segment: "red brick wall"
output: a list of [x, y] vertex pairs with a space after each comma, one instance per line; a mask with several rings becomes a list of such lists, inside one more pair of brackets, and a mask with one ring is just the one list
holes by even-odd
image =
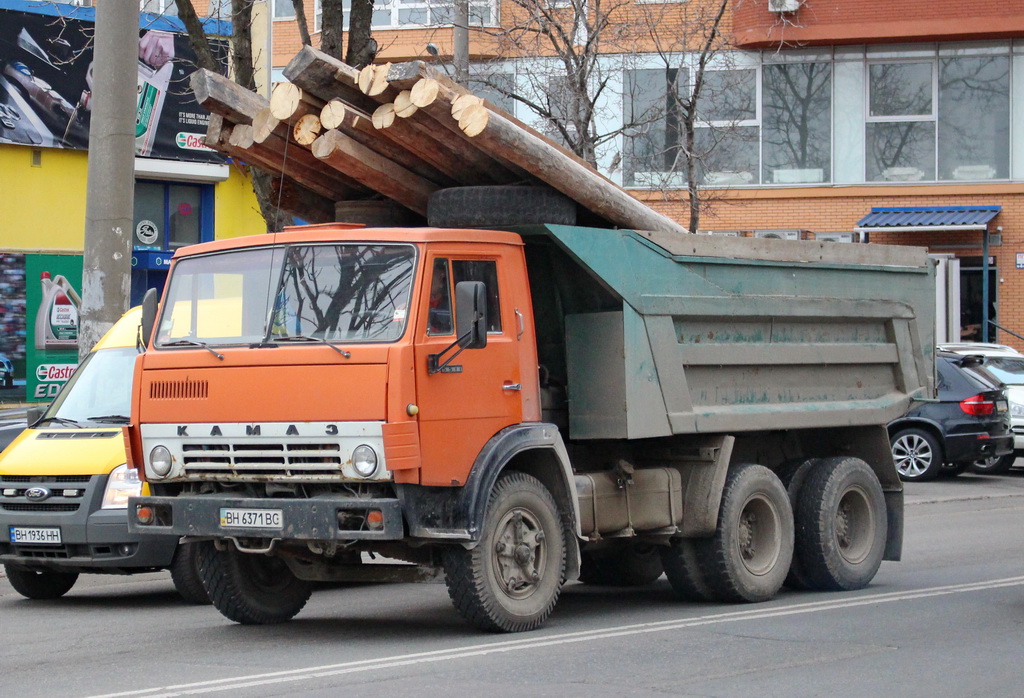
[[968, 4], [955, 0], [804, 0], [797, 12], [780, 14], [768, 10], [768, 0], [733, 0], [733, 20], [736, 45], [745, 48], [765, 48], [778, 45], [780, 41], [792, 45], [829, 45], [892, 42], [987, 39], [1018, 37], [1024, 35], [1024, 5], [1018, 0], [973, 0]]

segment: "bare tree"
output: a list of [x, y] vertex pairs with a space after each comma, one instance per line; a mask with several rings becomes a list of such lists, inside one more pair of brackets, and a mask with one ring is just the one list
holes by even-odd
[[[597, 165], [603, 149], [624, 141], [624, 152], [611, 155], [610, 169], [641, 171], [658, 175], [636, 183], [663, 189], [679, 189], [684, 184], [689, 196], [689, 229], [698, 230], [704, 194], [700, 180], [713, 170], [714, 153], [724, 163], [748, 149], [743, 137], [726, 137], [728, 119], [708, 118], [709, 105], [717, 103], [723, 113], [742, 113], [752, 106], [736, 96], [743, 93], [718, 80], [712, 91], [706, 88], [708, 64], [730, 46], [722, 23], [731, 0], [695, 0], [685, 3], [640, 4], [624, 0], [513, 0], [504, 4], [501, 30], [473, 29], [495, 39], [499, 48], [497, 59], [480, 67], [476, 80], [486, 85], [486, 89], [523, 105], [539, 119], [543, 129], [588, 162]], [[641, 65], [641, 56], [656, 56], [660, 66]], [[510, 66], [519, 66], [513, 79]]]

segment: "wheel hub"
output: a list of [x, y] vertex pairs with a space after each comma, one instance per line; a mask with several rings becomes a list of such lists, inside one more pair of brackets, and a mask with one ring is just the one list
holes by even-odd
[[522, 598], [531, 595], [543, 576], [544, 544], [544, 534], [536, 517], [526, 509], [518, 508], [508, 512], [499, 525], [493, 551], [493, 560], [497, 578], [504, 592], [512, 598]]

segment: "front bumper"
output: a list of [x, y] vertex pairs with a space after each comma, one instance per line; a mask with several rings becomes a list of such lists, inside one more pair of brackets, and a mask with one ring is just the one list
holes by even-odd
[[[325, 496], [303, 499], [242, 498], [206, 495], [202, 496], [152, 497], [134, 497], [129, 499], [128, 529], [133, 533], [147, 536], [165, 534], [207, 538], [241, 538], [291, 541], [372, 540], [398, 540], [406, 537], [400, 502], [395, 498], [357, 498], [341, 496]], [[239, 526], [221, 525], [223, 509], [231, 509], [262, 512], [280, 512], [281, 525], [277, 527]], [[146, 525], [139, 521], [138, 512], [140, 507], [149, 507], [154, 513], [154, 520]], [[375, 518], [370, 512], [380, 512], [380, 526], [372, 526], [367, 520]]]
[[[92, 572], [131, 573], [165, 568], [170, 565], [178, 543], [177, 536], [145, 537], [129, 532], [126, 509], [101, 509], [107, 475], [82, 476], [81, 482], [59, 485], [43, 482], [55, 488], [75, 488], [82, 494], [71, 499], [57, 496], [41, 503], [32, 503], [19, 495], [0, 497], [0, 564], [13, 564], [24, 567], [67, 572]], [[34, 544], [12, 543], [11, 527], [42, 528], [60, 528], [61, 544]], [[27, 483], [8, 477], [0, 476], [4, 488], [19, 491], [36, 482]]]

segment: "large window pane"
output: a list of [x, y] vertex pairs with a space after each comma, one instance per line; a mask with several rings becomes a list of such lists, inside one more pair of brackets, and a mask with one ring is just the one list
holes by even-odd
[[824, 182], [830, 180], [831, 152], [831, 111], [832, 67], [827, 63], [766, 65], [763, 70], [762, 83], [762, 95], [763, 182], [770, 183]]
[[742, 127], [718, 127], [697, 129], [695, 136], [695, 149], [699, 158], [698, 163], [699, 179], [703, 184], [720, 186], [752, 184], [758, 183], [758, 129], [755, 125]]
[[901, 116], [930, 116], [933, 112], [933, 99], [932, 62], [925, 63], [904, 63], [872, 64], [869, 68], [870, 90], [870, 117]]
[[943, 59], [939, 60], [939, 110], [938, 117], [939, 179], [978, 180], [1009, 177], [1009, 153], [1010, 105], [1009, 94], [1010, 76], [1008, 56], [975, 56]]
[[679, 97], [687, 87], [687, 71], [656, 69], [627, 71], [625, 77], [625, 92], [623, 121], [625, 129], [625, 181], [627, 185], [651, 184], [648, 178], [637, 182], [636, 173], [668, 172], [677, 167], [679, 135]]
[[933, 121], [873, 122], [867, 124], [867, 181], [918, 181], [935, 179], [935, 125]]
[[756, 71], [751, 69], [739, 70], [706, 71], [697, 109], [699, 119], [708, 122], [733, 122], [756, 119]]

